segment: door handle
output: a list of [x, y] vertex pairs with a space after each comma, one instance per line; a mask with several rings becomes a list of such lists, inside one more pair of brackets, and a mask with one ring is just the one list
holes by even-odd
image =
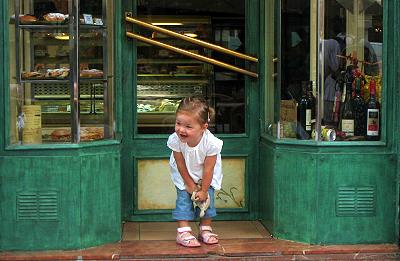
[[[177, 47], [160, 42], [155, 40], [144, 37], [138, 34], [126, 31], [126, 36], [143, 42], [163, 48], [192, 58], [198, 60], [218, 66], [230, 70], [246, 75], [256, 78], [258, 78], [258, 73], [252, 72], [226, 63], [221, 61], [191, 52]], [[213, 44], [197, 39], [186, 36], [151, 24], [128, 16], [126, 16], [125, 19], [126, 21], [146, 28], [155, 31], [186, 41], [199, 45], [203, 47], [227, 54], [239, 58], [253, 62], [258, 63], [258, 58], [254, 57], [244, 54]]]

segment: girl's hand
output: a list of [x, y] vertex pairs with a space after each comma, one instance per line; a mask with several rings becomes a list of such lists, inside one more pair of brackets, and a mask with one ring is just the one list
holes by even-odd
[[186, 185], [186, 191], [190, 194], [192, 194], [195, 190], [196, 192], [197, 187], [195, 183], [193, 182], [194, 183], [190, 186], [191, 185]]
[[199, 190], [196, 194], [196, 200], [201, 201], [199, 202], [203, 202], [206, 201], [208, 197], [208, 193], [200, 190], [200, 192]]

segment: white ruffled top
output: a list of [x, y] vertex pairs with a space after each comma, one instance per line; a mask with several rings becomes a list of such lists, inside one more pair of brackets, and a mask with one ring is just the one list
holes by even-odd
[[[172, 151], [181, 152], [183, 155], [189, 174], [195, 183], [202, 179], [204, 162], [206, 157], [217, 155], [217, 157], [212, 180], [211, 185], [216, 191], [221, 189], [223, 175], [222, 171], [221, 152], [223, 144], [223, 141], [215, 137], [208, 129], [203, 133], [203, 137], [197, 146], [193, 147], [188, 146], [187, 143], [182, 143], [176, 133], [171, 134], [168, 139], [167, 145]], [[171, 177], [173, 182], [178, 189], [185, 190], [185, 184], [178, 170], [173, 153], [171, 153], [169, 164], [170, 165]]]

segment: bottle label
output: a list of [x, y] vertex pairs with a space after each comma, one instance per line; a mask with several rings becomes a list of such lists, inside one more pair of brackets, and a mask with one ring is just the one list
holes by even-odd
[[346, 135], [346, 137], [350, 136], [354, 136], [354, 119], [342, 119], [341, 123], [342, 129], [342, 133], [343, 131]]
[[367, 135], [370, 136], [378, 136], [379, 134], [379, 109], [368, 109], [367, 114]]
[[311, 109], [306, 109], [306, 131], [310, 131], [312, 130], [311, 125]]

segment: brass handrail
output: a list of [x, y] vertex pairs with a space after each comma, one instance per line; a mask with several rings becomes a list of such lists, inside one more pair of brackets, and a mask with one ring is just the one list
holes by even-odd
[[234, 71], [240, 73], [253, 77], [258, 78], [258, 74], [238, 67], [219, 61], [211, 58], [194, 53], [186, 50], [169, 45], [161, 42], [144, 37], [140, 35], [129, 32], [126, 32], [126, 35], [131, 38], [147, 43], [153, 45], [181, 54], [192, 58], [198, 60], [212, 64], [218, 66]]
[[217, 51], [237, 57], [243, 59], [253, 62], [258, 62], [258, 58], [254, 57], [244, 54], [225, 48], [218, 45], [213, 44], [194, 38], [169, 30], [162, 28], [128, 16], [125, 17], [126, 21], [139, 25], [158, 32], [178, 38], [182, 40], [186, 41]]

